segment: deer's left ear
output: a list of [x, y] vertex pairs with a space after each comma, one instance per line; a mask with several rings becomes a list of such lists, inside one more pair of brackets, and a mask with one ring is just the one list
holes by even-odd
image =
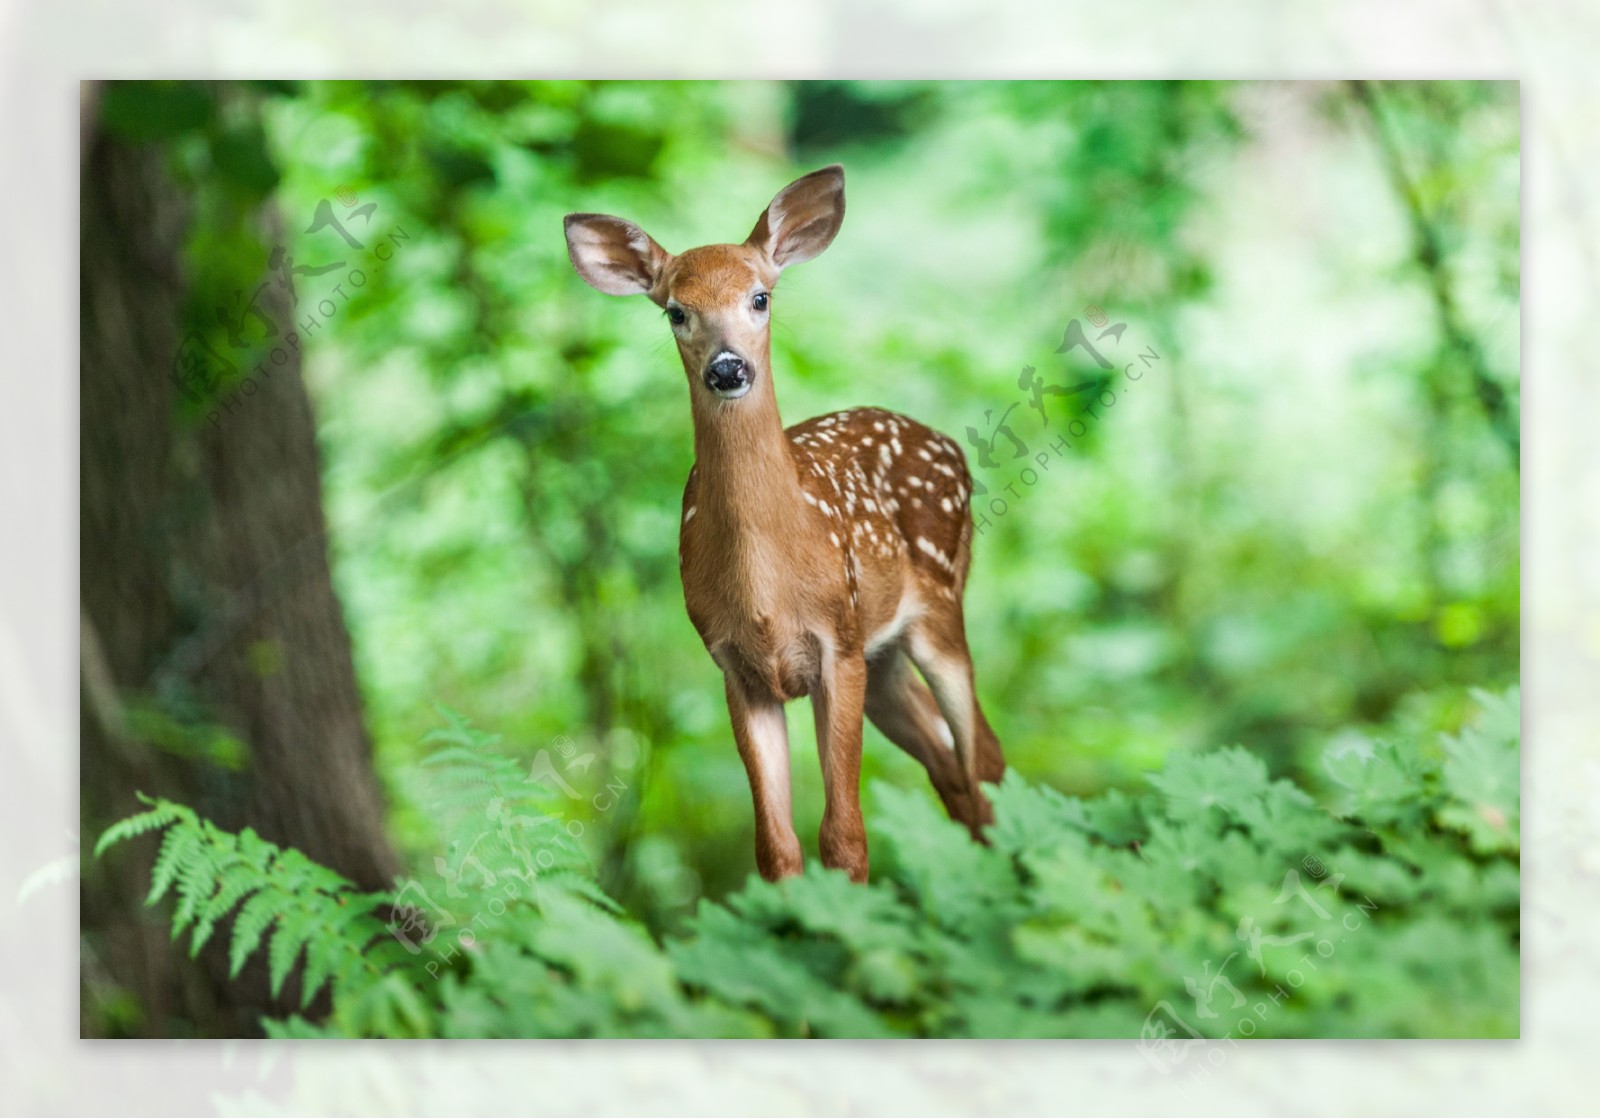
[[804, 176], [783, 189], [773, 200], [756, 224], [746, 243], [764, 252], [779, 270], [815, 257], [828, 247], [841, 227], [845, 208], [843, 167], [834, 164]]
[[570, 260], [582, 278], [591, 286], [604, 293], [614, 295], [647, 294], [656, 300], [656, 289], [672, 256], [637, 225], [619, 218], [598, 214], [576, 213], [565, 216], [564, 225]]

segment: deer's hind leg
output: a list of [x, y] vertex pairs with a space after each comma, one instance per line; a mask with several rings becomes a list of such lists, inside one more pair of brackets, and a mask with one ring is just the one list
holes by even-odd
[[972, 662], [964, 634], [964, 623], [959, 601], [932, 611], [917, 619], [908, 630], [906, 647], [910, 657], [925, 679], [952, 737], [954, 752], [966, 787], [975, 806], [974, 815], [978, 826], [992, 822], [992, 809], [979, 787], [981, 782], [999, 782], [1005, 770], [1000, 744], [977, 699]]
[[978, 806], [955, 753], [953, 736], [934, 698], [903, 650], [892, 646], [869, 663], [865, 710], [867, 717], [891, 741], [926, 768], [934, 788], [952, 819], [965, 825], [977, 838], [981, 824]]

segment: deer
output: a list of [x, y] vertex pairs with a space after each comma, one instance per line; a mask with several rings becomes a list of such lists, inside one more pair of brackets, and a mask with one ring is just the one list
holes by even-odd
[[753, 794], [756, 870], [769, 882], [802, 872], [803, 856], [793, 823], [786, 703], [810, 696], [826, 795], [818, 848], [822, 865], [866, 882], [869, 858], [859, 791], [864, 718], [924, 767], [948, 814], [981, 842], [993, 811], [980, 785], [1001, 780], [1005, 767], [999, 742], [979, 703], [962, 608], [974, 533], [971, 474], [957, 442], [904, 415], [871, 406], [835, 412], [783, 427], [769, 353], [772, 306], [780, 273], [823, 253], [841, 229], [845, 206], [843, 168], [835, 163], [795, 180], [773, 197], [745, 241], [668, 252], [636, 223], [599, 213], [572, 213], [563, 219], [569, 259], [584, 282], [608, 296], [645, 295], [665, 313], [688, 383], [695, 455], [682, 498], [679, 546], [681, 580], [688, 617], [721, 674], [732, 731]]

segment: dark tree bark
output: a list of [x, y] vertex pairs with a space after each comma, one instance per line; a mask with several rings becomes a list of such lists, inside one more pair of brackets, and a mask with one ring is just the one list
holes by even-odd
[[[107, 824], [138, 809], [134, 790], [185, 801], [229, 829], [249, 825], [273, 842], [296, 847], [370, 890], [390, 886], [399, 866], [383, 832], [383, 804], [365, 732], [350, 643], [330, 574], [314, 421], [296, 353], [218, 424], [181, 418], [170, 372], [181, 339], [186, 288], [181, 255], [190, 220], [188, 199], [168, 173], [161, 146], [136, 147], [87, 126], [81, 180], [80, 588], [83, 638], [81, 747], [82, 823], [86, 846]], [[264, 992], [225, 981], [212, 957], [193, 967], [142, 903], [155, 844], [146, 840], [86, 867], [82, 893], [84, 1028], [160, 1033], [172, 1020], [205, 1034], [255, 1033]], [[176, 696], [245, 743], [246, 761], [236, 769], [144, 740], [129, 705], [170, 703]], [[103, 994], [121, 988], [140, 1006], [140, 1022], [107, 1024]], [[262, 300], [268, 313], [287, 325], [291, 317], [273, 289]], [[270, 203], [259, 218], [269, 228]]]

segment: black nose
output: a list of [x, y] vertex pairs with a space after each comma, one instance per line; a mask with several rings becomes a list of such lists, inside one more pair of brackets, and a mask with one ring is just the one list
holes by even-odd
[[747, 367], [742, 358], [729, 353], [722, 353], [708, 365], [705, 372], [706, 384], [715, 391], [723, 393], [735, 391], [748, 385], [750, 379]]

